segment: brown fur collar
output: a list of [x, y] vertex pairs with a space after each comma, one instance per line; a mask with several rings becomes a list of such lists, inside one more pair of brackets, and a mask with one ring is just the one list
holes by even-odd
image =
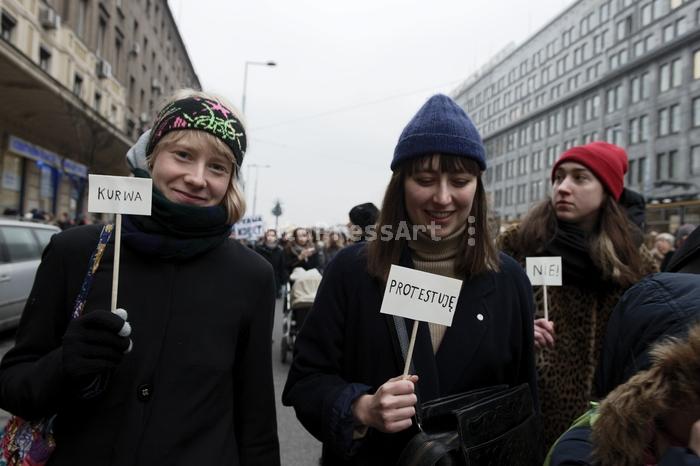
[[691, 328], [687, 338], [682, 340], [674, 339], [663, 342], [655, 346], [651, 353], [653, 363], [649, 369], [638, 373], [627, 382], [619, 386], [606, 397], [601, 404], [598, 417], [593, 425], [592, 438], [596, 463], [605, 466], [638, 466], [643, 464], [644, 451], [648, 445], [655, 418], [669, 411], [700, 403], [700, 323]]

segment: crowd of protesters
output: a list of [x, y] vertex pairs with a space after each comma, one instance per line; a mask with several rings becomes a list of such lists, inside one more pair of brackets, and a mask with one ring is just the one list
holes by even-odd
[[[537, 205], [516, 225], [492, 233], [483, 173], [489, 168], [481, 136], [469, 116], [447, 95], [432, 96], [406, 125], [387, 165], [387, 185], [381, 209], [367, 202], [349, 209], [347, 227], [322, 229], [299, 227], [282, 232], [271, 228], [252, 244], [229, 239], [231, 228], [246, 209], [238, 179], [247, 144], [245, 128], [234, 107], [212, 95], [183, 89], [165, 102], [155, 121], [126, 155], [134, 175], [153, 179], [153, 216], [124, 216], [120, 309], [110, 309], [110, 290], [116, 250], [111, 225], [81, 224], [64, 213], [55, 220], [36, 210], [28, 220], [56, 223], [62, 230], [47, 246], [13, 346], [0, 363], [0, 408], [29, 421], [47, 420], [56, 445], [47, 464], [187, 464], [280, 465], [270, 348], [274, 303], [294, 273], [314, 270], [320, 284], [309, 299], [314, 304], [301, 326], [282, 399], [308, 431], [323, 443], [323, 466], [406, 464], [665, 466], [700, 464], [700, 230], [686, 223], [672, 232], [645, 234], [644, 198], [623, 186], [629, 162], [624, 148], [600, 141], [570, 148], [560, 155], [551, 170], [551, 196]], [[451, 327], [379, 313], [389, 276], [394, 265], [462, 281]], [[531, 287], [525, 268], [528, 257], [562, 257], [562, 287]], [[429, 404], [452, 403], [454, 410], [440, 416], [440, 432], [430, 431]], [[0, 464], [46, 464], [46, 458], [6, 458], [14, 452], [2, 440]], [[459, 418], [480, 409], [480, 422], [469, 427]]]

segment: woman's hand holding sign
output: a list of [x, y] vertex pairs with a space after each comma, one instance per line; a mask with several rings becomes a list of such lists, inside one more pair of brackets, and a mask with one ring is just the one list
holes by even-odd
[[414, 392], [418, 378], [417, 374], [409, 376], [398, 376], [387, 381], [372, 395], [362, 395], [353, 403], [352, 410], [354, 418], [361, 424], [388, 433], [400, 432], [412, 426], [412, 418], [415, 414], [415, 406], [417, 398]]
[[543, 318], [539, 318], [534, 321], [534, 344], [537, 349], [541, 349], [546, 347], [553, 348], [555, 344], [554, 322]]

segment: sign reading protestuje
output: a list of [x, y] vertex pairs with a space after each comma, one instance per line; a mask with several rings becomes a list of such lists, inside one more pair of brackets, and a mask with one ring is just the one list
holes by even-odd
[[562, 286], [562, 268], [561, 257], [526, 257], [526, 268], [527, 274], [533, 286], [541, 285], [556, 286]]
[[380, 313], [395, 315], [415, 320], [436, 323], [450, 327], [455, 313], [462, 284], [461, 280], [454, 279], [395, 265], [391, 266]]
[[151, 215], [152, 195], [152, 178], [141, 178], [98, 175], [89, 175], [88, 212], [145, 215]]

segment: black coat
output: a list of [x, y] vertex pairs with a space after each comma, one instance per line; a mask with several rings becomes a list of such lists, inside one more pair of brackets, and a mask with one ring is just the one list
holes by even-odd
[[[638, 371], [648, 369], [651, 363], [649, 353], [654, 344], [666, 338], [673, 337], [683, 338], [689, 328], [700, 319], [700, 275], [661, 273], [647, 277], [629, 289], [623, 296], [610, 318], [594, 383], [596, 396], [603, 398], [619, 385], [626, 382]], [[587, 425], [569, 429], [552, 448], [550, 461], [544, 466], [584, 466], [592, 464], [591, 454], [593, 446], [591, 442], [591, 428]], [[700, 465], [700, 457], [682, 448], [671, 448], [659, 462], [660, 466]]]
[[[416, 430], [412, 428], [397, 434], [386, 434], [370, 429], [352, 459], [346, 459], [345, 440], [341, 427], [348, 422], [347, 405], [342, 413], [337, 402], [362, 383], [372, 392], [391, 378], [401, 374], [404, 364], [392, 317], [379, 313], [383, 294], [382, 286], [368, 275], [364, 243], [342, 249], [327, 267], [313, 307], [295, 343], [295, 356], [284, 391], [283, 402], [294, 407], [300, 422], [323, 444], [323, 465], [394, 465], [402, 449]], [[499, 384], [516, 385], [525, 382], [529, 383], [537, 404], [533, 341], [533, 300], [530, 283], [522, 269], [513, 259], [501, 254], [501, 272], [488, 273], [463, 284], [452, 327], [448, 328], [438, 351], [434, 357], [427, 324], [420, 323], [413, 361], [420, 379], [417, 387], [419, 402], [475, 388]]]
[[263, 243], [256, 246], [255, 250], [267, 260], [272, 265], [275, 276], [276, 288], [278, 288], [288, 281], [287, 272], [285, 261], [285, 253], [281, 246], [276, 245], [272, 248]]
[[[100, 230], [95, 226], [73, 228], [54, 236], [46, 249], [21, 320], [15, 347], [6, 354], [0, 366], [0, 407], [30, 420], [58, 413], [55, 422], [56, 449], [49, 464], [58, 465], [279, 465], [270, 346], [274, 295], [272, 269], [260, 256], [229, 239], [214, 249], [187, 261], [162, 261], [122, 247], [118, 306], [127, 310], [132, 329], [133, 351], [125, 356], [102, 393], [88, 400], [79, 397], [62, 372], [62, 339]], [[85, 311], [109, 309], [113, 266], [113, 242], [108, 245], [86, 303]]]

